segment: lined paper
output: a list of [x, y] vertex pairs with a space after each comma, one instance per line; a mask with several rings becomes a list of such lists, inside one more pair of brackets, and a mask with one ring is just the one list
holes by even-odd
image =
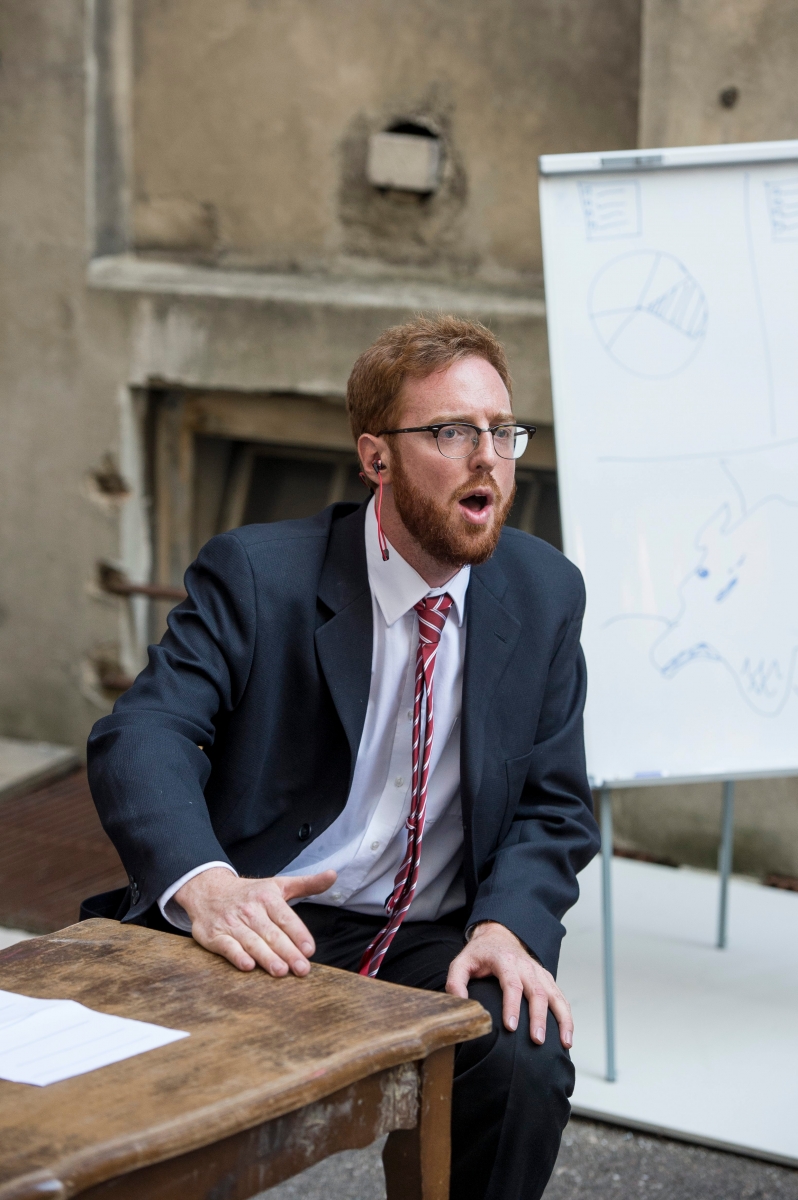
[[0, 990], [0, 1078], [15, 1082], [43, 1086], [82, 1074], [188, 1037], [188, 1033], [148, 1023], [97, 1012], [75, 1001], [40, 999]]

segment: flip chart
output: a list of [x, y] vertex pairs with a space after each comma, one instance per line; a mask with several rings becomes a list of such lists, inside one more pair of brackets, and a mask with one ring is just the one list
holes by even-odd
[[558, 469], [565, 551], [585, 575], [588, 599], [583, 635], [589, 680], [586, 733], [589, 772], [596, 785], [792, 774], [798, 765], [798, 141], [549, 156], [541, 158], [541, 216]]

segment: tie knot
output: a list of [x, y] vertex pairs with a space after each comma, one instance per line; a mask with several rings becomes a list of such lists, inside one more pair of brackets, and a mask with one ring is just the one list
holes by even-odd
[[426, 597], [414, 606], [418, 616], [420, 642], [427, 644], [437, 644], [440, 640], [441, 634], [449, 611], [453, 602], [452, 597], [448, 593], [438, 596]]

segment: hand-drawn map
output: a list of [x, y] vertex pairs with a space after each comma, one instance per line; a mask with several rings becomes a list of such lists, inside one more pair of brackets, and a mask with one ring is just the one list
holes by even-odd
[[678, 585], [678, 609], [652, 645], [651, 662], [666, 680], [701, 658], [721, 664], [732, 676], [745, 703], [759, 714], [768, 716], [780, 713], [796, 689], [796, 661], [798, 657], [798, 588], [787, 548], [798, 548], [798, 478], [795, 501], [778, 494], [760, 496], [750, 507], [731, 463], [722, 463], [738, 502], [724, 502], [699, 530], [694, 541], [695, 565]]

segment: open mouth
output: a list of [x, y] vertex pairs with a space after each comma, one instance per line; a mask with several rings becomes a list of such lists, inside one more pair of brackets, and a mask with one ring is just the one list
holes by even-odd
[[494, 501], [492, 492], [488, 489], [478, 488], [459, 499], [458, 504], [463, 514], [471, 524], [484, 524], [490, 517]]

